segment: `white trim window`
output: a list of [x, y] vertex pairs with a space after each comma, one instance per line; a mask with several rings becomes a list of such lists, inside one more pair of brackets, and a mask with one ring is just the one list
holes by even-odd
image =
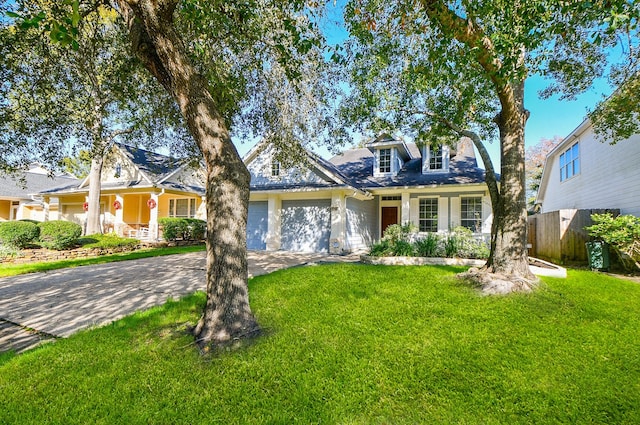
[[196, 198], [178, 198], [176, 199], [169, 199], [169, 217], [184, 218], [194, 218], [196, 213]]
[[429, 152], [429, 170], [442, 170], [444, 167], [444, 150], [442, 144], [439, 144], [435, 146], [428, 146]]
[[579, 145], [579, 143], [577, 142], [560, 155], [560, 180], [561, 182], [574, 176], [580, 173]]
[[379, 149], [379, 173], [390, 173], [392, 170], [391, 164], [392, 162], [392, 151], [390, 148]]
[[434, 145], [426, 144], [422, 149], [422, 155], [423, 159], [422, 164], [422, 174], [431, 173], [436, 173], [449, 172], [450, 154], [450, 150], [449, 146], [441, 144]]
[[480, 233], [482, 230], [482, 197], [463, 197], [461, 200], [461, 226], [465, 227], [476, 233]]
[[419, 232], [438, 232], [438, 198], [419, 198]]
[[273, 160], [271, 166], [271, 177], [279, 177], [280, 175], [281, 170], [280, 163], [279, 161]]

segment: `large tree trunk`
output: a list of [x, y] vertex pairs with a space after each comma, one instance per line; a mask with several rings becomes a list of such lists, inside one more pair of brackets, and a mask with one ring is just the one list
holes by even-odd
[[100, 224], [100, 209], [101, 187], [101, 176], [103, 165], [103, 155], [93, 155], [89, 177], [89, 188], [87, 216], [85, 234], [89, 235], [103, 232]]
[[[196, 72], [187, 55], [182, 41], [174, 28], [173, 13], [177, 2], [173, 0], [120, 0], [121, 11], [129, 23], [134, 49], [149, 70], [176, 100], [192, 134], [203, 155], [207, 170], [207, 273], [207, 303], [202, 316], [194, 331], [196, 340], [200, 347], [232, 344], [241, 339], [259, 334], [260, 330], [249, 306], [246, 240], [246, 223], [248, 207], [250, 175], [231, 140], [226, 123], [210, 93], [206, 79]], [[128, 15], [129, 10], [133, 12], [135, 19]]]
[[[528, 290], [536, 279], [529, 269], [527, 247], [527, 223], [524, 160], [524, 129], [528, 114], [524, 107], [524, 80], [513, 81], [509, 76], [505, 77], [501, 55], [496, 50], [491, 39], [473, 17], [457, 15], [455, 11], [449, 8], [448, 3], [441, 0], [421, 0], [427, 15], [440, 28], [444, 36], [454, 38], [468, 47], [483, 70], [485, 76], [493, 85], [502, 108], [496, 119], [500, 134], [501, 152], [501, 171], [500, 190], [498, 196], [489, 176], [487, 180], [492, 198], [493, 219], [490, 257], [482, 271], [472, 270], [467, 275], [480, 282], [487, 292], [504, 293], [520, 290]], [[525, 50], [521, 48], [518, 66], [523, 75], [526, 75], [524, 64]]]
[[526, 189], [524, 161], [525, 152], [524, 143], [524, 130], [528, 114], [523, 105], [524, 82], [513, 88], [514, 98], [514, 104], [507, 108], [503, 108], [501, 112], [496, 118], [500, 134], [501, 152], [501, 188], [498, 203], [493, 208], [494, 215], [493, 219], [491, 243], [491, 253], [486, 266], [491, 272], [510, 275], [530, 280], [534, 278], [529, 268], [527, 246], [527, 230]]
[[491, 193], [493, 218], [491, 236], [491, 246], [490, 255], [484, 267], [480, 270], [472, 269], [463, 276], [480, 283], [484, 292], [492, 294], [497, 293], [501, 294], [517, 291], [529, 291], [538, 280], [530, 270], [527, 247], [527, 233], [526, 188], [524, 162], [525, 151], [524, 144], [524, 129], [529, 114], [524, 107], [524, 82], [512, 84], [508, 95], [502, 97], [502, 109], [495, 120], [499, 128], [501, 148], [501, 174], [499, 191], [494, 175], [487, 175], [487, 182]]

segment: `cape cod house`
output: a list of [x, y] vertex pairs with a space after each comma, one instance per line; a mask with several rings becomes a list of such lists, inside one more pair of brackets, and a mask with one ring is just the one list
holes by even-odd
[[366, 248], [380, 238], [388, 225], [412, 222], [423, 232], [447, 231], [458, 226], [465, 226], [477, 233], [490, 233], [492, 216], [490, 200], [484, 178], [484, 170], [478, 168], [471, 140], [462, 139], [455, 148], [426, 146], [420, 150], [416, 145], [382, 135], [363, 148], [349, 150], [327, 161], [309, 152], [307, 166], [284, 170], [275, 159], [270, 145], [258, 145], [243, 158], [252, 176], [247, 237], [249, 250], [327, 251], [337, 254]]

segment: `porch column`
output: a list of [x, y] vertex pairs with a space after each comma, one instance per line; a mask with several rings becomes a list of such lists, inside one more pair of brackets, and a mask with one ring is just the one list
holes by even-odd
[[115, 214], [114, 229], [118, 235], [125, 237], [129, 236], [124, 234], [125, 227], [123, 217], [123, 211], [125, 206], [124, 203], [124, 197], [120, 194], [115, 194], [115, 201], [120, 202], [121, 208], [115, 210]]
[[24, 213], [25, 207], [23, 203], [24, 202], [20, 202], [17, 207], [16, 209], [16, 213], [14, 219], [15, 220], [20, 220], [24, 219]]
[[[43, 221], [45, 222], [49, 221], [50, 205], [50, 197], [44, 195], [43, 200]], [[58, 202], [59, 207], [58, 207], [60, 210], [60, 199]]]
[[156, 240], [159, 238], [158, 219], [158, 215], [159, 195], [156, 193], [150, 193], [150, 200], [153, 200], [155, 204], [155, 208], [150, 208], [149, 229], [149, 238], [152, 240]]
[[[408, 224], [410, 221], [410, 192], [401, 192], [401, 224], [404, 225]], [[418, 223], [413, 223], [416, 224]]]
[[329, 248], [329, 254], [342, 254], [345, 250], [346, 234], [345, 230], [346, 218], [346, 199], [343, 193], [337, 192], [339, 193], [332, 193], [331, 208], [331, 230]]
[[266, 241], [266, 251], [276, 251], [280, 249], [281, 245], [281, 207], [282, 201], [278, 195], [268, 197], [268, 211], [267, 215], [268, 219], [268, 225]]

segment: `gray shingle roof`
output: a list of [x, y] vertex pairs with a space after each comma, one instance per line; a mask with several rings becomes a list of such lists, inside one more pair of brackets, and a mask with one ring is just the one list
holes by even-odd
[[55, 176], [51, 177], [45, 174], [29, 172], [25, 172], [14, 177], [9, 175], [0, 175], [0, 197], [11, 198], [30, 199], [31, 196], [53, 188], [66, 187], [76, 187], [80, 182], [80, 180], [65, 176]]
[[174, 158], [139, 148], [120, 143], [116, 144], [126, 156], [144, 173], [154, 181], [160, 180], [167, 175], [174, 171], [184, 163], [184, 160]]
[[414, 159], [407, 161], [395, 177], [374, 177], [373, 173], [374, 159], [373, 153], [368, 148], [352, 149], [334, 157], [329, 161], [334, 165], [358, 187], [366, 189], [400, 186], [415, 186], [485, 183], [485, 171], [478, 167], [473, 148], [468, 142], [461, 142], [457, 154], [450, 159], [450, 173], [422, 173], [422, 160], [419, 154], [419, 150], [414, 143], [407, 143], [408, 148], [414, 156]]
[[[181, 166], [185, 165], [186, 160], [179, 159], [120, 143], [115, 143], [121, 152], [135, 164], [151, 181], [151, 185], [143, 180], [120, 182], [102, 183], [102, 189], [118, 189], [142, 185], [142, 187], [148, 186], [196, 193], [202, 195], [206, 194], [204, 184], [193, 177], [189, 177], [173, 175]], [[43, 189], [40, 193], [50, 193], [71, 192], [75, 191], [85, 193], [88, 189], [87, 187], [79, 188], [81, 181], [75, 181], [75, 183], [60, 187]]]

